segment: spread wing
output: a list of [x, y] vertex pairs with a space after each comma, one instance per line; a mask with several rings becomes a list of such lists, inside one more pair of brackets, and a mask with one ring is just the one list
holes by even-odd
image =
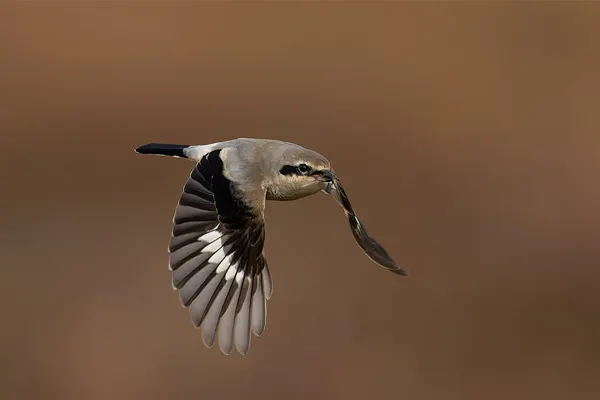
[[336, 178], [327, 188], [325, 191], [333, 196], [342, 207], [347, 216], [354, 238], [365, 254], [373, 261], [383, 267], [399, 275], [408, 276], [408, 270], [398, 267], [386, 250], [369, 234], [364, 226], [360, 221], [352, 207], [348, 197], [340, 181]]
[[236, 184], [228, 180], [223, 173], [224, 166], [220, 154], [221, 150], [215, 150], [205, 155], [193, 170], [185, 186], [176, 209], [172, 234], [169, 249], [169, 267], [172, 272], [173, 286], [178, 290], [183, 306], [189, 308], [192, 321], [196, 327], [201, 327], [204, 345], [211, 347], [217, 335], [221, 351], [229, 355], [234, 347], [244, 355], [249, 349], [251, 331], [258, 337], [265, 331], [266, 301], [272, 295], [272, 281], [263, 251], [265, 233], [262, 212], [250, 207], [237, 189]]

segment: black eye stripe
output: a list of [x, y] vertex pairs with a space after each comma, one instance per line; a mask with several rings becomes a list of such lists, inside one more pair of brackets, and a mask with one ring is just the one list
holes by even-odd
[[301, 164], [297, 165], [287, 165], [283, 166], [280, 170], [281, 175], [307, 175], [312, 171], [311, 167], [305, 164]]
[[281, 168], [280, 173], [283, 175], [298, 175], [298, 172], [296, 167], [291, 165], [285, 165], [285, 166]]

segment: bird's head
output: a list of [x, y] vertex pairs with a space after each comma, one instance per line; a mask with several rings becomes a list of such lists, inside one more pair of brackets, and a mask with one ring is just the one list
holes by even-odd
[[327, 188], [335, 179], [335, 175], [328, 160], [320, 154], [303, 148], [285, 152], [281, 156], [277, 161], [277, 177], [274, 181], [274, 185], [270, 190], [272, 197], [282, 200], [292, 200], [304, 197], [318, 192]]

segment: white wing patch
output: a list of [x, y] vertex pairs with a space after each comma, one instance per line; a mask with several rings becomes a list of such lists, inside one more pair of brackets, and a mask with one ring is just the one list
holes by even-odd
[[221, 237], [222, 235], [223, 234], [216, 229], [213, 230], [208, 232], [200, 236], [197, 240], [199, 241], [203, 241], [209, 243]]

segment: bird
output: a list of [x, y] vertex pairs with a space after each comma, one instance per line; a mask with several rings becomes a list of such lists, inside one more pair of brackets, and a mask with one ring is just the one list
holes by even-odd
[[201, 145], [187, 145], [151, 143], [135, 148], [136, 153], [188, 159], [197, 162], [184, 186], [173, 216], [173, 226], [168, 249], [173, 288], [178, 291], [181, 305], [188, 308], [193, 325], [201, 329], [203, 342], [206, 347], [212, 347], [216, 338], [222, 353], [231, 354], [234, 347], [240, 355], [248, 352], [252, 335], [260, 337], [265, 329], [267, 300], [271, 298], [273, 287], [272, 278], [264, 251], [265, 233], [264, 213], [266, 201], [291, 201], [321, 192], [331, 195], [342, 208], [345, 213], [355, 240], [367, 257], [377, 264], [398, 275], [407, 276], [409, 271], [397, 266], [391, 256], [367, 231], [356, 214], [340, 181], [327, 158], [317, 152], [293, 143], [276, 140], [253, 138], [239, 138], [216, 143]]

